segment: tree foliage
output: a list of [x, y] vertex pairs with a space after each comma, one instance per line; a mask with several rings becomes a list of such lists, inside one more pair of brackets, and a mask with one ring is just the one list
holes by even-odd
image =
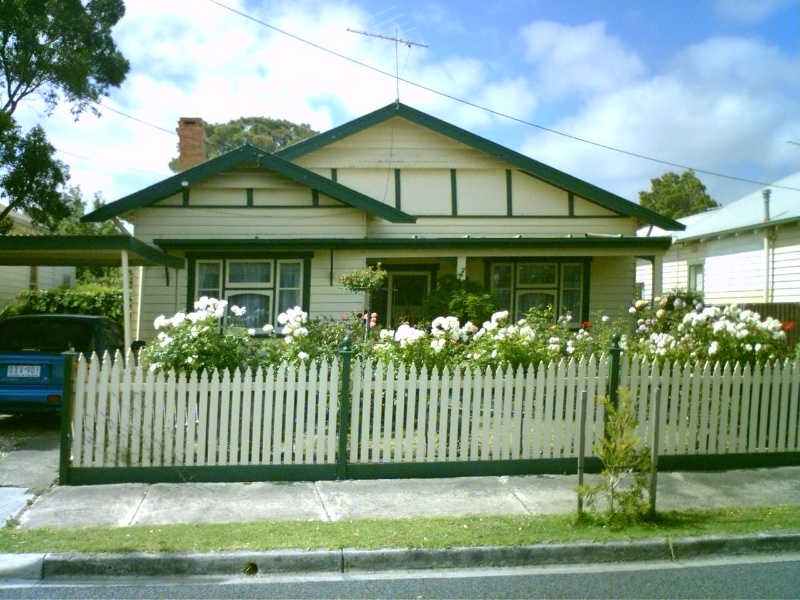
[[[629, 390], [619, 389], [620, 406], [616, 406], [606, 397], [598, 398], [605, 411], [604, 434], [594, 449], [603, 466], [600, 483], [578, 487], [578, 494], [586, 503], [586, 507], [597, 522], [614, 526], [624, 526], [641, 522], [649, 513], [648, 483], [652, 465], [649, 448], [637, 438], [638, 421]], [[578, 516], [586, 518], [590, 515], [584, 514]]]
[[[56, 233], [67, 235], [119, 235], [120, 232], [112, 221], [94, 222], [82, 222], [81, 218], [85, 213], [86, 204], [82, 196], [80, 186], [69, 186], [62, 194], [62, 202], [70, 208], [69, 215], [61, 221], [56, 229]], [[87, 266], [77, 266], [76, 271], [77, 284], [98, 285], [115, 288], [121, 287], [121, 269], [117, 267]], [[92, 200], [92, 210], [98, 210], [104, 203], [100, 194], [96, 193]]]
[[122, 292], [117, 288], [112, 288], [94, 285], [76, 287], [75, 289], [27, 290], [21, 292], [14, 302], [0, 311], [0, 318], [4, 319], [12, 316], [36, 314], [76, 314], [106, 316], [122, 323], [123, 319], [123, 305]]
[[700, 213], [720, 205], [709, 196], [704, 185], [691, 170], [686, 170], [681, 175], [669, 172], [657, 178], [651, 179], [651, 191], [639, 191], [640, 202], [642, 206], [674, 219]]
[[125, 13], [123, 0], [0, 0], [0, 133], [0, 199], [8, 206], [0, 215], [0, 226], [10, 210], [20, 210], [29, 215], [34, 223], [51, 228], [68, 214], [69, 208], [61, 204], [61, 197], [57, 189], [69, 177], [65, 165], [53, 157], [55, 149], [49, 144], [41, 127], [35, 127], [25, 135], [12, 116], [22, 103], [37, 98], [43, 103], [45, 114], [51, 114], [60, 101], [67, 102], [76, 116], [93, 106], [109, 89], [122, 84], [130, 66], [115, 44], [110, 32]]
[[[243, 117], [223, 123], [205, 123], [207, 160], [226, 153], [248, 143], [269, 152], [274, 152], [317, 134], [308, 124], [299, 124], [283, 119], [275, 119], [267, 117]], [[180, 171], [177, 156], [169, 164], [170, 169], [175, 172]]]
[[53, 157], [55, 150], [47, 140], [43, 129], [37, 126], [24, 135], [10, 115], [0, 110], [0, 199], [6, 206], [0, 213], [0, 235], [5, 235], [11, 230], [12, 223], [8, 215], [12, 210], [18, 210], [26, 213], [34, 224], [53, 229], [58, 222], [69, 214], [69, 207], [63, 203], [58, 188], [66, 182], [68, 175], [67, 166]]
[[498, 311], [498, 304], [493, 295], [487, 292], [481, 284], [473, 280], [452, 276], [443, 276], [437, 280], [437, 288], [424, 299], [423, 306], [423, 320], [430, 321], [441, 315], [455, 316], [463, 323], [470, 322], [478, 324], [488, 320], [494, 312]]

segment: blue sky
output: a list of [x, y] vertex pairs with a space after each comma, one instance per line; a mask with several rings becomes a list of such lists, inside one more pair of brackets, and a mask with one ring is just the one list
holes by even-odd
[[[65, 106], [46, 118], [35, 103], [16, 113], [25, 126], [41, 122], [86, 197], [97, 192], [112, 201], [170, 175], [166, 164], [176, 153], [175, 125], [181, 115], [219, 122], [243, 116], [262, 115], [308, 123], [317, 130], [325, 130], [395, 101], [396, 80], [377, 71], [395, 73], [395, 45], [389, 41], [348, 32], [348, 28], [407, 39], [428, 47], [398, 47], [401, 79], [400, 100], [634, 201], [653, 177], [685, 167], [769, 183], [800, 170], [800, 4], [797, 0], [570, 0], [426, 1], [190, 0], [128, 0], [127, 13], [114, 33], [118, 44], [132, 64], [127, 81], [106, 99], [102, 118], [84, 114], [76, 123]], [[713, 197], [726, 204], [763, 186], [698, 172]], [[658, 159], [674, 166], [634, 157], [631, 153]], [[599, 146], [622, 149], [629, 155]]]

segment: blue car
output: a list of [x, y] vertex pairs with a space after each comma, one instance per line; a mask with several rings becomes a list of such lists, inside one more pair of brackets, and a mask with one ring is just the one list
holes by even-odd
[[63, 380], [63, 352], [70, 350], [83, 353], [88, 359], [94, 352], [99, 356], [107, 351], [113, 355], [117, 350], [124, 351], [124, 336], [121, 326], [110, 318], [94, 316], [74, 315], [51, 315], [47, 314], [13, 317], [0, 322], [0, 414], [16, 414], [60, 411]]

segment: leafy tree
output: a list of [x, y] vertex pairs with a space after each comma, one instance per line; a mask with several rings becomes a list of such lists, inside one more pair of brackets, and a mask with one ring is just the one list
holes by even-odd
[[[248, 143], [270, 152], [274, 152], [317, 134], [308, 124], [297, 124], [287, 120], [264, 117], [243, 117], [223, 123], [205, 123], [207, 160], [226, 153]], [[168, 165], [173, 172], [180, 172], [177, 156]]]
[[[58, 225], [55, 232], [65, 235], [117, 235], [121, 233], [112, 221], [106, 221], [98, 223], [81, 221], [81, 217], [85, 214], [85, 203], [79, 186], [69, 186], [62, 194], [62, 203], [69, 207], [69, 214]], [[85, 266], [77, 266], [76, 271], [77, 284], [94, 284], [116, 288], [121, 287], [121, 269], [117, 267]], [[102, 207], [104, 203], [100, 194], [96, 193], [92, 201], [92, 211]]]
[[30, 217], [33, 223], [52, 229], [58, 222], [69, 214], [69, 207], [63, 203], [57, 188], [64, 184], [68, 176], [66, 166], [53, 157], [55, 150], [47, 140], [43, 129], [37, 125], [25, 136], [8, 113], [0, 111], [0, 200], [7, 205], [0, 213], [0, 235], [8, 234], [12, 226], [12, 222], [8, 215], [12, 210], [22, 210]]
[[68, 178], [66, 166], [54, 158], [54, 148], [49, 144], [41, 127], [35, 127], [24, 135], [13, 116], [22, 102], [37, 98], [44, 103], [44, 114], [51, 114], [60, 101], [68, 103], [76, 116], [88, 109], [99, 115], [92, 105], [111, 88], [122, 84], [129, 69], [129, 63], [117, 48], [110, 32], [125, 13], [124, 0], [0, 0], [0, 140], [0, 197], [7, 207], [0, 215], [0, 223], [11, 210], [21, 210], [30, 216], [34, 223], [52, 228], [59, 220], [67, 215], [69, 208], [60, 203], [61, 197], [57, 190]]
[[658, 178], [651, 179], [651, 191], [639, 191], [640, 202], [642, 206], [674, 219], [700, 213], [720, 205], [709, 196], [704, 185], [691, 170], [686, 170], [680, 176], [670, 171]]

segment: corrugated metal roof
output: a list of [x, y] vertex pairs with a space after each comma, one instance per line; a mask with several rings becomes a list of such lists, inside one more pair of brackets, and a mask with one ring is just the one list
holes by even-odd
[[[723, 207], [703, 214], [701, 218], [689, 224], [682, 220], [687, 226], [686, 230], [676, 233], [676, 240], [686, 240], [756, 227], [764, 226], [764, 211], [763, 188]], [[783, 189], [789, 187], [800, 190], [800, 171], [774, 183], [777, 187], [764, 188], [771, 190], [769, 206], [770, 223], [796, 220], [800, 220], [800, 191]]]
[[[770, 216], [768, 224], [796, 221], [800, 221], [800, 171], [774, 183], [775, 187], [768, 186], [720, 208], [678, 219], [678, 221], [686, 225], [686, 230], [672, 233], [676, 241], [684, 241], [735, 232], [740, 230], [765, 227], [763, 189], [770, 189]], [[650, 230], [646, 228], [639, 231], [640, 236], [668, 234], [657, 227]]]

